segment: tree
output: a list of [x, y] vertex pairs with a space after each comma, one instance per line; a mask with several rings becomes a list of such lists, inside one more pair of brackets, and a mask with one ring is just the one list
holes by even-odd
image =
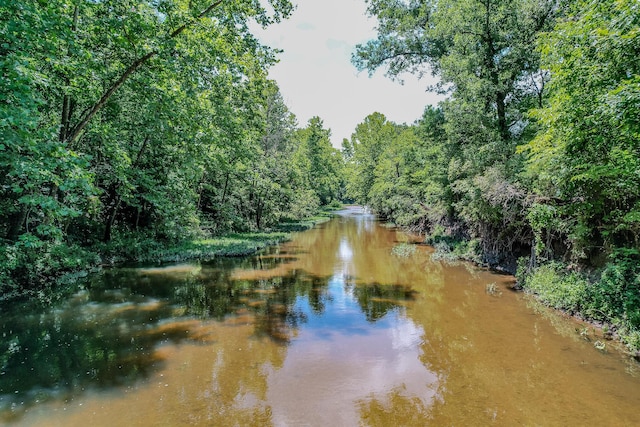
[[355, 131], [352, 135], [349, 149], [353, 151], [351, 170], [349, 174], [347, 185], [347, 194], [357, 202], [366, 205], [371, 205], [371, 189], [375, 180], [375, 170], [380, 157], [387, 147], [395, 138], [398, 132], [395, 125], [387, 120], [383, 114], [375, 112], [366, 117], [363, 122], [357, 125]]
[[385, 0], [370, 0], [368, 11], [380, 21], [377, 39], [359, 46], [352, 59], [357, 68], [373, 70], [385, 65], [390, 77], [397, 77], [403, 72], [422, 74], [429, 71], [439, 76], [441, 81], [435, 89], [450, 93], [449, 99], [442, 103], [446, 141], [439, 150], [448, 164], [447, 178], [438, 180], [445, 183], [442, 193], [449, 201], [449, 207], [443, 209], [441, 204], [431, 198], [429, 210], [436, 206], [438, 211], [457, 222], [468, 236], [481, 238], [486, 252], [495, 253], [510, 251], [514, 245], [525, 245], [531, 236], [522, 212], [526, 201], [526, 190], [519, 180], [524, 157], [515, 150], [518, 145], [528, 141], [535, 127], [526, 114], [531, 105], [542, 98], [546, 73], [539, 69], [539, 55], [535, 53], [536, 40], [541, 31], [550, 28], [560, 10], [556, 1], [518, 0], [449, 0], [400, 2]]
[[640, 20], [636, 2], [628, 0], [595, 2], [575, 1], [568, 16], [543, 38], [540, 47], [544, 66], [551, 71], [549, 103], [533, 113], [543, 126], [541, 132], [526, 147], [530, 156], [527, 170], [529, 178], [535, 181], [536, 205], [530, 216], [538, 235], [541, 250], [552, 250], [551, 242], [567, 238], [574, 258], [594, 261], [618, 246], [640, 250], [640, 132], [640, 125], [637, 119], [640, 115], [640, 37], [638, 30]]
[[[237, 178], [242, 182], [235, 194], [250, 193], [246, 180], [250, 163], [260, 155], [259, 142], [263, 129], [261, 110], [264, 104], [267, 69], [275, 60], [274, 52], [258, 42], [249, 29], [249, 20], [264, 26], [288, 16], [293, 6], [287, 1], [187, 0], [155, 1], [24, 0], [0, 3], [0, 135], [0, 232], [3, 239], [0, 274], [2, 283], [37, 282], [69, 260], [84, 247], [134, 231], [156, 239], [181, 239], [196, 231], [206, 209], [203, 190]], [[225, 211], [239, 210], [234, 227], [244, 222], [243, 214], [251, 214], [242, 197], [231, 199], [229, 186], [221, 198], [235, 201]]]
[[304, 180], [315, 193], [321, 205], [327, 205], [333, 200], [337, 200], [341, 185], [341, 169], [342, 161], [339, 151], [332, 147], [330, 140], [330, 130], [324, 129], [322, 120], [317, 116], [311, 118], [305, 128], [298, 131], [299, 148], [296, 154], [296, 159]]
[[514, 119], [520, 119], [509, 107], [516, 99], [512, 96], [519, 82], [538, 70], [538, 57], [532, 54], [537, 34], [551, 25], [556, 7], [556, 1], [512, 0], [451, 0], [398, 2], [387, 0], [370, 0], [368, 9], [380, 22], [377, 39], [358, 46], [352, 60], [358, 68], [372, 71], [381, 66], [387, 66], [389, 76], [396, 77], [403, 72], [415, 72], [420, 75], [429, 70], [441, 78], [440, 89], [452, 92], [454, 98], [468, 103], [477, 100], [477, 112], [488, 116], [502, 141], [510, 139], [510, 129]]
[[[79, 218], [95, 209], [98, 200], [106, 204], [106, 240], [125, 198], [132, 199], [125, 192], [131, 177], [126, 177], [127, 161], [137, 158], [136, 147], [145, 147], [144, 156], [153, 145], [138, 126], [145, 124], [152, 133], [167, 123], [140, 120], [134, 126], [132, 117], [163, 116], [157, 108], [167, 106], [144, 97], [144, 90], [169, 93], [183, 90], [191, 92], [181, 99], [193, 107], [204, 102], [190, 102], [191, 97], [200, 93], [199, 101], [220, 86], [208, 83], [226, 81], [226, 88], [239, 86], [243, 79], [257, 75], [275, 60], [272, 52], [259, 44], [249, 31], [247, 22], [253, 19], [265, 26], [290, 14], [291, 6], [287, 0], [272, 0], [271, 14], [256, 1], [183, 1], [151, 2], [138, 0], [94, 2], [78, 0], [56, 0], [46, 3], [28, 0], [0, 5], [3, 34], [7, 34], [2, 65], [4, 92], [2, 132], [12, 135], [3, 146], [1, 165], [7, 177], [3, 187], [4, 235], [13, 241], [26, 231], [37, 232], [38, 236], [61, 238], [73, 218]], [[106, 179], [96, 187], [94, 170], [123, 172]], [[194, 122], [179, 123], [180, 132], [201, 135]], [[185, 195], [170, 184], [166, 189]], [[199, 145], [184, 135], [191, 147]], [[11, 107], [18, 99], [22, 109]], [[154, 209], [151, 216], [161, 213], [163, 209]], [[185, 110], [186, 104], [172, 110]], [[168, 211], [159, 216], [166, 218]]]

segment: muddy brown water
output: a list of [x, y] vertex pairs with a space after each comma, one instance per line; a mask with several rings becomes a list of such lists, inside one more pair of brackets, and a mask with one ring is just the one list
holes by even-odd
[[[640, 368], [593, 328], [540, 307], [526, 295], [509, 290], [514, 278], [495, 274], [462, 263], [453, 265], [431, 259], [432, 250], [412, 237], [384, 225], [355, 207], [320, 227], [295, 235], [293, 240], [254, 257], [169, 266], [113, 269], [91, 279], [85, 290], [47, 310], [21, 308], [0, 313], [0, 424], [15, 426], [187, 426], [325, 426], [522, 425], [531, 426], [640, 425]], [[599, 340], [606, 344], [603, 352], [593, 345]]]

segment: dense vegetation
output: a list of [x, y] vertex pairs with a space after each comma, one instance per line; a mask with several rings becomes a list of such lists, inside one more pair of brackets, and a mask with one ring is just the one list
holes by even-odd
[[279, 223], [301, 219], [339, 198], [365, 204], [397, 224], [425, 233], [438, 250], [518, 272], [520, 283], [554, 306], [611, 324], [631, 347], [640, 348], [640, 9], [636, 0], [367, 0], [369, 13], [378, 19], [378, 38], [357, 47], [352, 60], [359, 69], [385, 68], [392, 79], [406, 72], [438, 75], [440, 83], [431, 89], [449, 95], [438, 107], [429, 107], [414, 125], [394, 124], [378, 112], [366, 117], [343, 146], [342, 155], [332, 147], [321, 119], [314, 117], [301, 129], [267, 73], [277, 54], [252, 36], [250, 23], [267, 26], [289, 16], [293, 8], [288, 0], [22, 0], [0, 3], [0, 298], [5, 299], [40, 290], [52, 277], [110, 258], [142, 258], [152, 252], [162, 258], [226, 250], [206, 237], [270, 229]]
[[342, 164], [339, 151], [330, 147], [329, 134], [318, 117], [301, 130], [286, 106], [275, 83], [267, 79], [267, 70], [275, 61], [275, 52], [259, 43], [250, 30], [250, 24], [267, 26], [289, 16], [293, 7], [288, 0], [253, 1], [237, 0], [103, 0], [20, 0], [0, 3], [0, 239], [0, 297], [5, 299], [39, 290], [55, 276], [100, 262], [99, 257], [132, 254], [193, 238], [269, 228], [280, 222], [296, 220], [314, 213], [320, 205], [336, 200], [341, 184], [339, 174]]
[[379, 19], [378, 38], [359, 46], [352, 59], [357, 67], [372, 71], [383, 66], [392, 78], [404, 72], [421, 74], [431, 72], [441, 79], [434, 89], [449, 95], [437, 108], [428, 107], [421, 119], [411, 126], [392, 124], [381, 114], [371, 114], [343, 144], [348, 171], [347, 195], [399, 224], [426, 232], [437, 248], [514, 271], [520, 256], [519, 282], [556, 307], [612, 324], [631, 347], [640, 348], [640, 79], [640, 10], [635, 0], [571, 1], [543, 0], [367, 0], [369, 13]]

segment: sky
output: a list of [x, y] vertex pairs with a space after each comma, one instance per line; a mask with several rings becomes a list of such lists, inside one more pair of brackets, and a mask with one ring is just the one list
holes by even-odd
[[395, 123], [412, 123], [419, 118], [427, 105], [435, 105], [442, 97], [426, 90], [434, 81], [429, 75], [420, 80], [409, 74], [402, 75], [403, 85], [384, 76], [384, 70], [378, 70], [371, 78], [366, 70], [359, 73], [351, 61], [351, 55], [355, 50], [356, 45], [376, 37], [376, 20], [366, 16], [365, 0], [293, 0], [298, 5], [290, 18], [276, 25], [255, 32], [263, 44], [285, 51], [279, 55], [280, 62], [271, 68], [269, 76], [277, 82], [286, 104], [296, 116], [300, 127], [304, 127], [311, 117], [318, 116], [323, 120], [325, 128], [331, 129], [333, 146], [340, 148], [343, 138], [350, 138], [356, 127], [368, 114], [379, 112]]

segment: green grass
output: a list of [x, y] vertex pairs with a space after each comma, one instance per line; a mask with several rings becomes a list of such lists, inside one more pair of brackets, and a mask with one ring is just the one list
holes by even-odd
[[314, 227], [315, 225], [327, 222], [333, 217], [332, 211], [337, 210], [334, 208], [329, 209], [331, 210], [325, 208], [324, 210], [320, 212], [316, 215], [299, 221], [293, 221], [283, 222], [278, 225], [276, 229], [281, 232], [288, 232], [303, 231]]
[[292, 234], [285, 232], [257, 232], [255, 233], [233, 233], [207, 239], [187, 241], [174, 246], [153, 250], [148, 253], [141, 256], [134, 261], [147, 262], [174, 262], [197, 259], [209, 259], [221, 256], [244, 256], [249, 255], [268, 246], [274, 245], [290, 239]]
[[568, 272], [562, 264], [553, 262], [543, 265], [532, 271], [525, 279], [523, 285], [526, 290], [537, 295], [540, 300], [551, 307], [568, 311], [571, 313], [577, 313], [585, 309], [585, 306], [589, 297], [589, 282], [579, 274], [574, 272]]
[[129, 235], [114, 241], [100, 249], [105, 264], [117, 264], [127, 262], [153, 262], [160, 263], [210, 259], [221, 256], [246, 256], [267, 247], [289, 240], [292, 232], [303, 231], [311, 228], [318, 224], [329, 221], [333, 216], [327, 212], [321, 212], [316, 215], [299, 221], [282, 222], [273, 230], [252, 232], [230, 233], [203, 239], [193, 239], [169, 244], [165, 242], [159, 242], [142, 235]]

